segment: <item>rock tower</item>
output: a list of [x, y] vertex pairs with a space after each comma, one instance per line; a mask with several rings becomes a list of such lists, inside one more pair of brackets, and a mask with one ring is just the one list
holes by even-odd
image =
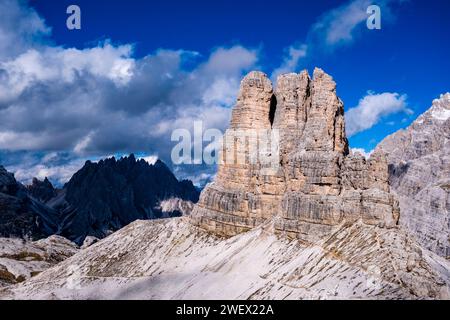
[[[370, 159], [365, 159], [361, 154], [350, 154], [345, 132], [344, 109], [343, 104], [336, 94], [336, 85], [331, 76], [316, 67], [312, 80], [307, 72], [285, 74], [278, 77], [275, 91], [267, 75], [260, 72], [250, 72], [242, 81], [236, 105], [233, 110], [230, 127], [224, 137], [224, 141], [235, 141], [236, 132], [256, 130], [259, 136], [261, 132], [277, 133], [278, 155], [276, 166], [259, 161], [236, 161], [240, 158], [248, 160], [253, 155], [249, 145], [255, 144], [255, 137], [251, 134], [245, 143], [224, 144], [216, 180], [205, 188], [192, 215], [192, 220], [195, 225], [214, 233], [225, 236], [231, 236], [247, 231], [269, 219], [274, 219], [275, 231], [308, 242], [313, 242], [331, 233], [333, 229], [344, 223], [350, 223], [360, 220], [367, 224], [390, 228], [396, 227], [399, 217], [398, 203], [390, 192], [388, 180], [388, 167], [385, 156], [380, 152], [373, 154]], [[224, 160], [227, 154], [234, 154], [236, 162]], [[266, 153], [273, 153], [273, 149], [267, 148]]]

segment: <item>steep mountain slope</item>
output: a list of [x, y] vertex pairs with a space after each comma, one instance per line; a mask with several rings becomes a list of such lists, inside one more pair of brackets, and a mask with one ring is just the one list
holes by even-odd
[[42, 203], [30, 196], [26, 188], [21, 184], [17, 182], [13, 175], [0, 166], [0, 236], [5, 237], [15, 236], [16, 237], [26, 237], [34, 239], [39, 239], [58, 232], [59, 219], [58, 212]]
[[422, 245], [444, 257], [450, 258], [450, 92], [433, 101], [432, 107], [404, 130], [400, 130], [382, 141], [376, 149], [386, 152], [390, 168], [390, 180], [392, 189], [397, 193], [401, 209], [400, 224], [408, 229]]
[[352, 225], [341, 225], [335, 233], [314, 244], [306, 245], [298, 240], [288, 240], [285, 236], [274, 233], [274, 219], [248, 232], [226, 239], [221, 238], [192, 226], [189, 217], [135, 222], [50, 269], [19, 285], [4, 289], [0, 294], [1, 299], [263, 299], [328, 299], [351, 298], [387, 299], [449, 298], [448, 291], [450, 283], [449, 262], [426, 250], [420, 249], [416, 242], [405, 233], [398, 230], [370, 226], [360, 222]]
[[49, 204], [60, 210], [63, 217], [61, 235], [66, 237], [80, 244], [87, 235], [101, 238], [138, 219], [151, 219], [174, 215], [180, 215], [180, 211], [163, 213], [160, 206], [161, 201], [177, 198], [187, 201], [194, 202], [198, 201], [199, 192], [190, 181], [178, 181], [174, 175], [164, 163], [158, 160], [153, 166], [142, 160], [136, 160], [134, 154], [117, 160], [113, 158], [99, 161], [98, 163], [86, 162], [85, 166], [76, 173], [64, 188], [64, 197], [61, 202], [49, 200]]
[[61, 235], [81, 245], [86, 236], [93, 236], [101, 238], [137, 219], [147, 219], [164, 218], [189, 214], [199, 196], [199, 190], [188, 180], [179, 181], [164, 163], [158, 160], [153, 166], [142, 160], [136, 160], [133, 154], [118, 160], [112, 158], [93, 163], [89, 161], [80, 169], [62, 189], [55, 189], [48, 179], [41, 181], [35, 178], [30, 186], [25, 187], [16, 181], [13, 175], [0, 166], [0, 236], [30, 237], [35, 240], [54, 234]]

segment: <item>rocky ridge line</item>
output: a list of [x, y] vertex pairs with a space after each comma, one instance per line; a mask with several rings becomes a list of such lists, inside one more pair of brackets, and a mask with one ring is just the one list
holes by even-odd
[[420, 116], [407, 128], [399, 131], [387, 137], [378, 145], [377, 150], [386, 153], [389, 165], [390, 181], [392, 188], [398, 196], [401, 210], [400, 225], [410, 231], [423, 246], [444, 257], [450, 258], [450, 93], [446, 93], [434, 100], [430, 109]]

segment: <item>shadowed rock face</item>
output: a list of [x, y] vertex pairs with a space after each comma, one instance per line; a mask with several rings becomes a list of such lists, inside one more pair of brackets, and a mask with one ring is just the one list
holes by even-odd
[[57, 196], [57, 192], [56, 190], [48, 179], [49, 178], [46, 178], [42, 181], [38, 180], [37, 178], [33, 178], [32, 183], [31, 185], [27, 186], [30, 195], [34, 197], [36, 199], [44, 203]]
[[391, 186], [398, 196], [402, 214], [400, 220], [400, 225], [408, 229], [422, 245], [442, 256], [449, 258], [450, 254], [450, 92], [433, 101], [432, 107], [422, 115], [407, 128], [399, 131], [384, 139], [376, 149], [386, 152], [390, 169], [390, 178]]
[[150, 219], [161, 218], [171, 214], [162, 212], [160, 205], [161, 201], [174, 198], [194, 202], [198, 201], [199, 192], [190, 181], [178, 181], [168, 167], [162, 162], [158, 160], [154, 165], [149, 165], [145, 160], [138, 160], [133, 155], [118, 160], [111, 158], [95, 163], [87, 162], [84, 167], [75, 174], [65, 187], [65, 202], [62, 206], [62, 215], [65, 220], [62, 224], [61, 234], [78, 243], [82, 243], [83, 239], [88, 235], [100, 238], [138, 219]]
[[279, 165], [268, 168], [262, 161], [250, 162], [231, 162], [223, 156], [233, 153], [242, 159], [250, 158], [253, 152], [249, 146], [254, 140], [251, 136], [245, 148], [238, 144], [224, 146], [216, 180], [205, 188], [192, 216], [194, 224], [220, 235], [230, 236], [246, 231], [277, 215], [274, 229], [304, 241], [315, 241], [330, 233], [340, 224], [360, 220], [367, 224], [391, 228], [397, 225], [399, 214], [398, 203], [389, 192], [388, 167], [385, 156], [380, 152], [376, 153], [368, 160], [357, 154], [349, 154], [348, 142], [346, 137], [343, 104], [336, 94], [336, 85], [332, 78], [320, 69], [315, 69], [312, 80], [306, 71], [282, 75], [277, 80], [278, 84], [275, 91], [266, 75], [260, 72], [251, 72], [242, 81], [237, 103], [233, 110], [230, 128], [223, 139], [228, 142], [238, 130], [264, 130], [279, 134]]
[[21, 184], [16, 181], [13, 174], [8, 172], [0, 165], [0, 237], [25, 237], [33, 239], [38, 239], [56, 233], [58, 229], [58, 215], [56, 211], [29, 196], [27, 189]]
[[119, 160], [113, 158], [94, 163], [88, 161], [63, 188], [56, 190], [47, 178], [43, 181], [34, 178], [31, 185], [26, 187], [17, 182], [13, 175], [0, 166], [0, 237], [28, 237], [35, 240], [54, 234], [61, 235], [81, 245], [86, 236], [103, 237], [138, 219], [146, 219], [165, 218], [190, 214], [194, 203], [198, 201], [199, 192], [192, 182], [187, 180], [179, 181], [164, 163], [158, 160], [153, 166], [142, 160], [136, 160], [133, 154]]

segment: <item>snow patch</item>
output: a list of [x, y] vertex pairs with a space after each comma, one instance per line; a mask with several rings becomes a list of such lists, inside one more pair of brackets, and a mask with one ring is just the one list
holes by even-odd
[[433, 105], [430, 111], [430, 115], [435, 119], [443, 121], [445, 121], [450, 118], [450, 93], [444, 93], [446, 94], [441, 94], [439, 99], [437, 99], [433, 100]]
[[437, 110], [432, 110], [431, 115], [434, 118], [438, 120], [445, 121], [450, 118], [450, 110], [448, 109], [435, 109]]

